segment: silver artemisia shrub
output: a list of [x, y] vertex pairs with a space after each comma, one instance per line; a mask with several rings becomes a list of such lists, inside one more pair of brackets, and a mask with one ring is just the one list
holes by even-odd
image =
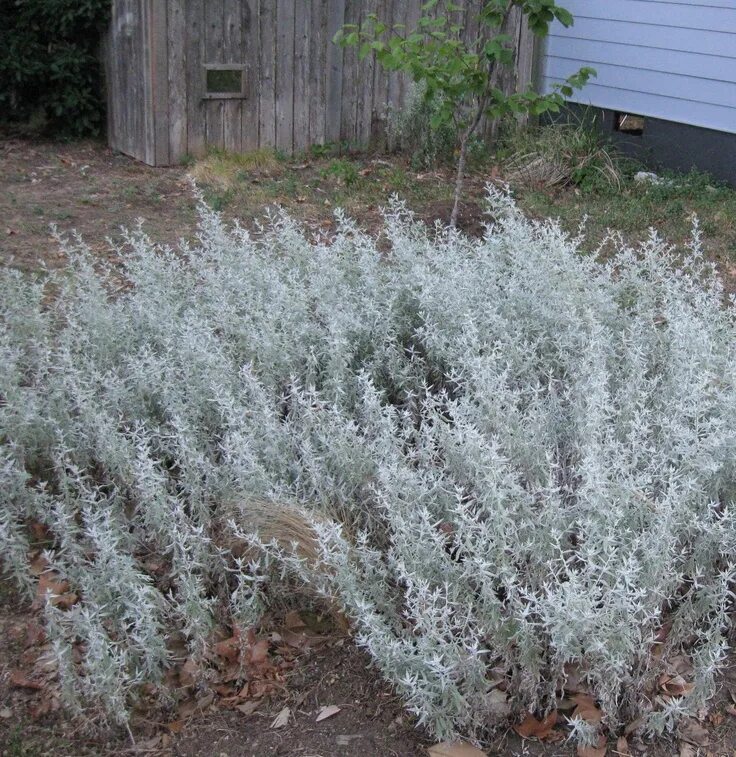
[[[736, 322], [718, 279], [700, 254], [698, 237], [679, 255], [654, 235], [634, 250], [612, 237], [606, 263], [587, 255], [555, 223], [527, 221], [504, 191], [490, 188], [491, 224], [482, 240], [416, 223], [399, 202], [390, 206], [379, 242], [342, 217], [333, 240], [311, 241], [284, 215], [252, 235], [203, 208], [198, 242], [173, 251], [154, 246], [140, 230], [126, 238], [122, 267], [103, 271], [79, 241], [66, 245], [70, 268], [40, 281], [6, 269], [2, 274], [0, 364], [0, 541], [5, 568], [31, 591], [29, 523], [40, 522], [48, 529], [47, 560], [81, 598], [72, 608], [46, 607], [47, 623], [69, 705], [100, 706], [121, 721], [141, 684], [163, 678], [173, 634], [185, 638], [193, 655], [205, 654], [216, 622], [253, 623], [264, 603], [300, 585], [311, 602], [329, 601], [351, 620], [354, 635], [419, 719], [437, 735], [481, 738], [507, 712], [546, 711], [573, 670], [598, 700], [610, 730], [642, 714], [652, 731], [668, 727], [682, 714], [702, 708], [726, 652], [736, 549]], [[659, 696], [657, 683], [669, 660], [685, 657], [692, 669], [683, 697]], [[272, 519], [309, 524], [309, 545], [279, 533]], [[572, 735], [590, 740], [593, 729], [575, 721]], [[150, 571], [151, 555], [165, 567]]]

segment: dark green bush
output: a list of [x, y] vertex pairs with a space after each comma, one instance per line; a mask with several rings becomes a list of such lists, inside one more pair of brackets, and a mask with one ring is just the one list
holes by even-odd
[[111, 0], [0, 0], [0, 122], [66, 137], [76, 137], [100, 133], [104, 121], [103, 77], [100, 55], [101, 34], [110, 12]]

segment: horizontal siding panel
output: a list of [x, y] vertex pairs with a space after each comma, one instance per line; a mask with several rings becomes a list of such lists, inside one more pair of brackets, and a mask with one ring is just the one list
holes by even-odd
[[729, 132], [736, 133], [736, 0], [568, 0], [565, 4], [575, 18], [574, 27], [566, 28], [558, 23], [554, 24], [546, 41], [542, 68], [547, 86], [560, 81], [584, 65], [597, 69], [598, 76], [571, 98], [575, 102]]
[[655, 49], [617, 43], [604, 43], [581, 39], [567, 38], [562, 45], [554, 45], [555, 56], [576, 61], [579, 67], [586, 60], [595, 68], [600, 68], [601, 64], [625, 65], [631, 67], [721, 81], [736, 82], [736, 65], [733, 60], [724, 57]]
[[[736, 0], [682, 0], [677, 4], [690, 5], [694, 5], [705, 8], [724, 8], [729, 10], [736, 9]], [[674, 0], [646, 0], [649, 2], [660, 4], [672, 4]]]
[[640, 24], [649, 24], [661, 27], [677, 27], [690, 30], [703, 29], [713, 31], [736, 30], [736, 8], [730, 9], [719, 7], [705, 8], [688, 3], [668, 2], [653, 2], [647, 0], [569, 0], [563, 4], [573, 15], [578, 23], [583, 19], [617, 20]]
[[619, 21], [578, 18], [574, 26], [566, 29], [559, 24], [554, 25], [554, 30], [550, 37], [550, 51], [554, 52], [565, 38], [581, 38], [605, 42], [624, 43], [668, 50], [689, 52], [727, 57], [736, 60], [736, 32], [696, 31]]
[[[694, 103], [707, 103], [716, 105], [733, 104], [736, 108], [736, 83], [725, 82], [629, 67], [605, 64], [596, 64], [597, 76], [593, 81], [596, 85], [631, 90], [673, 98], [689, 100]], [[547, 75], [554, 79], [561, 80], [573, 74], [579, 67], [581, 61], [568, 60], [548, 57]], [[582, 61], [583, 65], [593, 65], [593, 61]]]
[[[589, 83], [569, 100], [576, 103], [657, 118], [736, 134], [736, 108], [725, 105], [713, 105], [705, 103], [699, 103], [624, 89], [618, 89]], [[545, 91], [549, 91], [558, 80], [545, 76], [542, 83]]]

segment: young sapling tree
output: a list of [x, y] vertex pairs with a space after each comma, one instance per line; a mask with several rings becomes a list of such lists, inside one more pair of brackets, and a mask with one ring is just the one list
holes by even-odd
[[360, 59], [374, 53], [379, 64], [388, 70], [406, 72], [422, 89], [424, 98], [434, 105], [431, 128], [438, 129], [452, 124], [458, 134], [458, 154], [454, 198], [450, 224], [456, 226], [463, 185], [468, 145], [485, 117], [498, 119], [510, 114], [539, 115], [547, 111], [557, 112], [574, 89], [582, 87], [596, 71], [585, 66], [562, 82], [554, 83], [551, 93], [541, 94], [531, 86], [524, 91], [507, 93], [499, 85], [499, 70], [515, 65], [516, 52], [511, 35], [503, 33], [513, 9], [517, 6], [526, 17], [530, 30], [539, 37], [547, 36], [550, 23], [556, 19], [565, 26], [573, 25], [573, 15], [552, 0], [487, 0], [479, 8], [479, 32], [474, 39], [464, 40], [461, 20], [464, 8], [451, 2], [443, 2], [441, 12], [439, 0], [430, 0], [422, 6], [422, 14], [415, 29], [407, 30], [401, 25], [390, 26], [371, 13], [361, 25], [347, 24], [335, 35], [335, 42], [345, 47], [358, 47]]

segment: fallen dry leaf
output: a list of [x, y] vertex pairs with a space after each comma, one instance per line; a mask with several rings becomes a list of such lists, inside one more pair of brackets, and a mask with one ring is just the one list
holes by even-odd
[[25, 674], [17, 670], [10, 673], [10, 681], [11, 685], [17, 688], [24, 688], [36, 690], [39, 690], [43, 688], [43, 684], [32, 680], [25, 676]]
[[616, 745], [616, 753], [622, 757], [630, 757], [631, 753], [629, 747], [628, 742], [625, 736], [622, 736], [618, 738]]
[[240, 639], [236, 635], [216, 643], [214, 646], [214, 651], [217, 656], [222, 657], [230, 661], [234, 661], [238, 658], [240, 650]]
[[694, 746], [686, 742], [681, 742], [679, 752], [679, 757], [696, 757], [697, 753], [697, 748]]
[[337, 714], [341, 711], [341, 708], [335, 705], [328, 706], [322, 707], [319, 713], [316, 718], [316, 722], [320, 722]]
[[624, 730], [625, 737], [636, 731], [643, 726], [646, 721], [646, 717], [642, 716], [629, 723]]
[[709, 736], [707, 730], [693, 718], [689, 718], [680, 722], [678, 730], [680, 737], [683, 741], [696, 746], [705, 747], [709, 742]]
[[577, 746], [577, 753], [578, 757], [605, 757], [607, 752], [605, 736], [601, 735], [596, 746]]
[[589, 723], [594, 724], [600, 723], [602, 719], [602, 712], [596, 705], [594, 700], [589, 694], [577, 694], [571, 697], [576, 706], [572, 717], [577, 717]]
[[708, 719], [711, 724], [715, 726], [719, 726], [723, 723], [725, 719], [725, 715], [720, 712], [713, 712], [708, 715]]
[[430, 747], [428, 750], [430, 757], [487, 757], [486, 753], [470, 744], [463, 742], [444, 742]]
[[146, 740], [136, 742], [136, 751], [146, 751], [153, 750], [158, 747], [162, 739], [163, 734], [159, 733], [153, 737]]
[[695, 687], [694, 683], [687, 682], [678, 672], [673, 674], [663, 674], [659, 679], [658, 684], [661, 691], [670, 696], [683, 696], [690, 693]]
[[261, 665], [266, 662], [268, 656], [269, 644], [268, 639], [263, 639], [249, 647], [247, 656], [249, 664], [256, 665]]
[[586, 688], [583, 682], [583, 675], [578, 665], [574, 663], [565, 663], [564, 670], [566, 678], [564, 687], [564, 691], [569, 694], [582, 693], [586, 693]]
[[179, 680], [182, 686], [191, 686], [195, 684], [199, 671], [199, 666], [192, 658], [188, 658], [179, 670]]
[[178, 706], [177, 710], [178, 718], [181, 719], [188, 719], [198, 710], [197, 701], [191, 698], [181, 702]]
[[29, 567], [29, 571], [33, 576], [38, 577], [48, 570], [49, 564], [44, 555], [42, 552], [30, 561]]
[[47, 543], [53, 541], [50, 529], [44, 524], [38, 521], [32, 521], [30, 524], [30, 530], [35, 542], [40, 543]]
[[284, 623], [286, 628], [293, 631], [297, 631], [305, 629], [307, 626], [305, 622], [297, 611], [291, 611], [285, 616]]
[[252, 700], [236, 706], [235, 709], [246, 715], [252, 715], [260, 705], [261, 702], [257, 700]]
[[522, 738], [527, 738], [534, 737], [542, 740], [550, 734], [557, 722], [557, 710], [550, 712], [543, 720], [537, 720], [533, 715], [528, 714], [522, 722], [513, 728]]
[[31, 621], [25, 629], [24, 645], [26, 649], [36, 646], [44, 642], [46, 638], [45, 630], [38, 624]]
[[283, 727], [287, 725], [291, 714], [290, 709], [291, 708], [285, 707], [278, 714], [271, 724], [271, 728], [277, 729]]

